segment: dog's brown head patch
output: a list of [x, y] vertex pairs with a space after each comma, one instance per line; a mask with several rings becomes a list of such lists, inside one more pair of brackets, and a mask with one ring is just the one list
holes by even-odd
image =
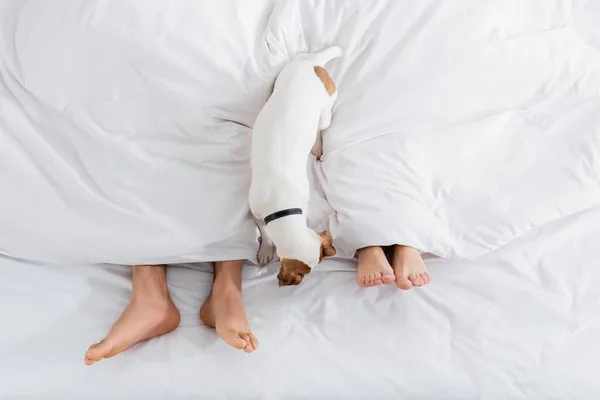
[[319, 233], [318, 232], [321, 242], [321, 248], [319, 262], [325, 257], [331, 257], [336, 255], [336, 251], [333, 245], [333, 241], [331, 233], [328, 231], [324, 231]]
[[314, 66], [314, 70], [316, 74], [322, 82], [327, 92], [330, 96], [334, 94], [336, 91], [336, 86], [333, 80], [326, 69], [320, 66]]
[[300, 284], [303, 278], [306, 274], [310, 273], [311, 269], [308, 265], [298, 260], [294, 259], [289, 259], [281, 258], [280, 261], [281, 266], [280, 270], [278, 274], [279, 286], [287, 286], [296, 285]]
[[[303, 262], [296, 259], [291, 259], [281, 258], [280, 261], [281, 267], [278, 276], [279, 286], [286, 286], [297, 285], [301, 283], [305, 275], [311, 272], [311, 268]], [[321, 242], [320, 247], [319, 262], [321, 262], [324, 257], [336, 256], [336, 251], [332, 244], [333, 244], [332, 236], [328, 230], [318, 233]]]

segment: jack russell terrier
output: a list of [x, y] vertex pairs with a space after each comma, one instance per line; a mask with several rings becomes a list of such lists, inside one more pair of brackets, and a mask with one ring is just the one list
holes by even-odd
[[272, 94], [257, 117], [254, 125], [251, 156], [252, 179], [249, 196], [249, 205], [260, 232], [261, 238], [258, 259], [259, 265], [264, 265], [271, 260], [275, 249], [280, 260], [281, 268], [278, 275], [279, 286], [298, 285], [306, 275], [326, 256], [333, 256], [337, 253], [332, 245], [332, 235], [327, 231], [317, 233], [308, 227], [305, 212], [309, 198], [309, 183], [307, 175], [307, 158], [311, 150], [319, 159], [323, 150], [320, 131], [330, 126], [332, 106], [337, 97], [336, 85], [323, 65], [329, 61], [342, 55], [339, 47], [332, 47], [319, 53], [299, 55], [284, 68], [276, 79]]

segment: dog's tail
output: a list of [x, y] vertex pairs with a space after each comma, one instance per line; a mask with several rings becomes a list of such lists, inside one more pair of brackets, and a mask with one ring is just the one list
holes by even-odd
[[318, 65], [323, 66], [329, 61], [330, 61], [341, 56], [342, 52], [340, 48], [336, 46], [333, 46], [320, 52], [314, 53], [313, 54]]

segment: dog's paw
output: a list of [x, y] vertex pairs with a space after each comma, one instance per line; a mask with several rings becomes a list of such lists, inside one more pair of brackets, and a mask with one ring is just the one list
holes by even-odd
[[316, 142], [311, 151], [314, 156], [315, 156], [317, 160], [321, 160], [320, 159], [323, 154], [323, 149], [321, 144]]
[[274, 259], [275, 247], [272, 242], [261, 241], [257, 256], [257, 259], [260, 266], [264, 266]]

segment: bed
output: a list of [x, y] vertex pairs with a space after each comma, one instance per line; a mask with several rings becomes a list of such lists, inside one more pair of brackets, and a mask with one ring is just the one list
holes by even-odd
[[[587, 399], [599, 397], [600, 337], [600, 75], [600, 1], [565, 0], [425, 2], [272, 0], [177, 3], [173, 2], [0, 0], [0, 319], [0, 398], [75, 398], [396, 399]], [[343, 57], [327, 66], [340, 88], [331, 126], [324, 134], [324, 155], [320, 163], [309, 157], [308, 170], [313, 187], [308, 218], [314, 229], [331, 229], [339, 257], [325, 261], [296, 288], [278, 288], [276, 262], [262, 269], [254, 266], [258, 235], [248, 212], [249, 148], [253, 120], [268, 96], [278, 71], [294, 54], [319, 50], [334, 43], [345, 49]], [[85, 348], [102, 337], [126, 304], [130, 291], [128, 263], [167, 263], [170, 292], [183, 317], [180, 328], [87, 369], [83, 363]], [[209, 292], [212, 276], [208, 260], [248, 258], [244, 274], [244, 304], [252, 327], [262, 344], [251, 356], [229, 349], [198, 317], [198, 309]], [[434, 281], [426, 288], [404, 292], [390, 286], [364, 289], [356, 286], [355, 250], [367, 244], [411, 244], [424, 252]]]
[[600, 207], [537, 230], [498, 251], [471, 261], [426, 260], [435, 281], [426, 289], [403, 292], [392, 286], [362, 289], [355, 284], [356, 266], [351, 260], [330, 259], [296, 288], [278, 288], [275, 264], [260, 272], [249, 264], [244, 282], [244, 301], [251, 325], [262, 345], [251, 356], [228, 347], [213, 330], [201, 324], [197, 311], [209, 292], [212, 275], [209, 265], [197, 264], [168, 267], [169, 290], [182, 314], [181, 326], [174, 331], [89, 368], [83, 364], [83, 355], [89, 344], [99, 339], [125, 307], [131, 289], [126, 266], [75, 265], [47, 265], [4, 258], [0, 259], [0, 314], [4, 326], [0, 342], [0, 398], [80, 398], [177, 399], [181, 398], [282, 399], [460, 399], [591, 399], [600, 394], [600, 383], [595, 378], [600, 364], [599, 261]]

